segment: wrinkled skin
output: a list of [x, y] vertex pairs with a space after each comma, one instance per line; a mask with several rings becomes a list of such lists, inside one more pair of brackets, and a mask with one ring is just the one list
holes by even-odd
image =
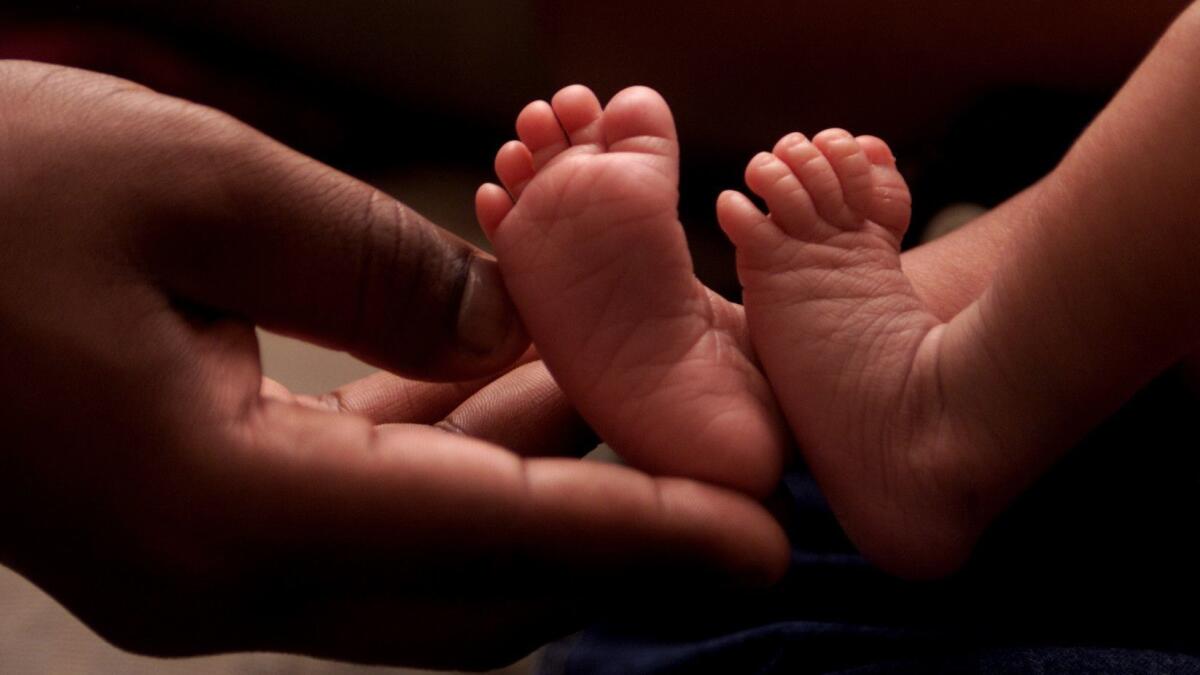
[[[720, 488], [574, 459], [593, 439], [531, 353], [490, 260], [383, 194], [281, 146], [220, 113], [104, 76], [23, 62], [0, 62], [0, 311], [0, 382], [9, 394], [0, 416], [7, 437], [0, 447], [0, 559], [44, 588], [108, 640], [144, 654], [187, 654], [246, 649], [280, 650], [363, 661], [477, 668], [507, 662], [612, 606], [627, 605], [667, 579], [677, 584], [770, 583], [787, 567], [787, 546], [782, 530], [756, 502]], [[321, 397], [297, 397], [261, 376], [254, 324], [345, 350], [388, 371]]]

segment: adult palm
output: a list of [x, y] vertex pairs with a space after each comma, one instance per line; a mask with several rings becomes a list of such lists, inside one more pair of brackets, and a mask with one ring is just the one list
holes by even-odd
[[[35, 581], [106, 637], [125, 648], [164, 655], [265, 648], [356, 660], [447, 666], [478, 666], [504, 662], [665, 580], [768, 581], [780, 576], [788, 558], [784, 533], [753, 501], [721, 489], [574, 458], [587, 434], [539, 362], [521, 359], [527, 344], [490, 259], [369, 187], [290, 150], [219, 113], [106, 76], [30, 63], [0, 63], [0, 294], [0, 382], [10, 393], [0, 418], [8, 438], [0, 448], [0, 559]], [[397, 375], [380, 374], [319, 398], [296, 397], [261, 376], [255, 324], [348, 351]]]

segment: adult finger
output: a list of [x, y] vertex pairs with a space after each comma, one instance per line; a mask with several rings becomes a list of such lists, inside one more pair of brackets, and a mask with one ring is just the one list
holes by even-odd
[[541, 360], [521, 366], [493, 381], [465, 400], [436, 425], [442, 429], [486, 440], [524, 456], [581, 456], [597, 446], [600, 440], [569, 402]]
[[519, 356], [527, 344], [493, 260], [470, 245], [435, 226], [391, 197], [243, 128], [238, 144], [222, 149], [208, 166], [215, 179], [198, 182], [218, 191], [214, 194], [192, 195], [196, 181], [178, 188], [190, 194], [162, 194], [163, 209], [175, 212], [179, 204], [187, 204], [186, 226], [159, 238], [164, 279], [171, 290], [195, 302], [249, 317], [261, 325], [344, 349], [376, 365], [415, 376], [457, 379], [493, 372]]
[[[239, 424], [206, 429], [194, 452], [158, 457], [152, 480], [130, 483], [137, 505], [95, 547], [87, 574], [81, 575], [70, 556], [49, 556], [61, 564], [30, 567], [31, 576], [110, 640], [135, 651], [171, 654], [266, 648], [357, 660], [454, 664], [477, 657], [495, 659], [553, 637], [620, 601], [687, 585], [765, 584], [781, 577], [789, 558], [784, 532], [759, 504], [739, 494], [682, 479], [654, 478], [627, 467], [560, 458], [524, 459], [486, 442], [420, 425], [374, 426], [367, 419], [277, 401], [267, 397]], [[66, 538], [63, 552], [78, 547]]]
[[[235, 446], [220, 461], [210, 463], [212, 452], [202, 457], [196, 478], [212, 478], [248, 524], [262, 530], [248, 546], [269, 552], [339, 540], [342, 545], [405, 554], [399, 570], [428, 556], [443, 562], [448, 552], [488, 551], [526, 554], [587, 567], [608, 568], [623, 561], [632, 564], [669, 542], [667, 560], [702, 560], [715, 569], [727, 569], [745, 576], [771, 577], [779, 570], [771, 554], [786, 554], [777, 525], [756, 502], [734, 493], [680, 479], [655, 478], [626, 467], [566, 459], [526, 459], [480, 440], [419, 425], [372, 426], [367, 420], [266, 401], [246, 424], [243, 449]], [[406, 533], [403, 544], [386, 534]], [[588, 532], [587, 542], [580, 542], [580, 532]]]
[[516, 367], [495, 378], [490, 377], [461, 382], [435, 383], [409, 379], [383, 372], [375, 373], [318, 397], [292, 394], [277, 382], [264, 377], [261, 394], [278, 401], [297, 403], [313, 408], [361, 415], [377, 424], [411, 423], [433, 425], [445, 431], [470, 436], [491, 442], [523, 456], [581, 456], [596, 447], [600, 440], [571, 405], [532, 348], [519, 360]]
[[[301, 401], [314, 407], [361, 415], [377, 424], [404, 423], [433, 424], [443, 419], [477, 392], [505, 374], [457, 382], [429, 382], [411, 379], [384, 372], [378, 372], [337, 388], [319, 397], [299, 397]], [[518, 358], [513, 369], [538, 358], [532, 347]]]
[[43, 210], [84, 208], [123, 225], [111, 239], [126, 247], [130, 266], [167, 292], [176, 306], [249, 318], [262, 326], [345, 350], [386, 369], [425, 378], [464, 379], [495, 371], [519, 357], [527, 343], [492, 259], [378, 190], [289, 149], [222, 113], [93, 73], [26, 63], [4, 65], [0, 78], [5, 90], [17, 94], [6, 112], [13, 156], [39, 157], [39, 166], [22, 165], [27, 176], [82, 176], [85, 181], [59, 204], [44, 203]]
[[544, 572], [572, 569], [572, 575], [604, 576], [656, 569], [719, 571], [734, 578], [765, 583], [778, 578], [787, 562], [788, 550], [782, 530], [758, 503], [729, 491], [681, 479], [654, 478], [627, 467], [567, 459], [524, 459], [487, 442], [418, 425], [371, 426], [366, 420], [266, 402], [246, 432], [247, 446], [214, 463], [206, 461], [191, 476], [211, 480], [212, 493], [223, 495], [222, 508], [238, 513], [237, 552], [250, 558], [273, 559], [278, 556], [333, 556], [338, 560], [385, 561], [390, 574], [414, 573], [431, 566], [454, 577], [450, 583], [462, 586], [471, 574], [495, 574], [500, 568], [536, 566]]

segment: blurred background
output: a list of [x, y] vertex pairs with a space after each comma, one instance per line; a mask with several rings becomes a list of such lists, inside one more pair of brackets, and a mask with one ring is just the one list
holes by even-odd
[[[661, 91], [674, 108], [683, 150], [681, 211], [701, 279], [722, 293], [737, 294], [732, 255], [713, 218], [712, 203], [720, 189], [739, 186], [745, 161], [788, 131], [815, 132], [830, 125], [882, 136], [891, 143], [913, 190], [916, 208], [910, 245], [1001, 202], [1048, 170], [1185, 3], [1178, 0], [977, 3], [942, 0], [713, 3], [619, 0], [598, 3], [462, 0], [257, 0], [58, 2], [0, 4], [0, 58], [32, 59], [106, 72], [222, 109], [298, 149], [389, 192], [444, 227], [483, 245], [471, 212], [474, 189], [490, 177], [493, 152], [512, 135], [512, 120], [524, 104], [577, 81], [593, 87], [603, 100], [628, 84], [647, 84]], [[27, 582], [0, 567], [0, 673], [341, 673], [406, 671], [358, 668], [276, 655], [232, 656], [165, 662], [125, 655], [103, 643]], [[370, 371], [349, 357], [264, 334], [261, 345], [267, 373], [303, 393], [317, 393]], [[531, 659], [503, 672], [529, 672]]]

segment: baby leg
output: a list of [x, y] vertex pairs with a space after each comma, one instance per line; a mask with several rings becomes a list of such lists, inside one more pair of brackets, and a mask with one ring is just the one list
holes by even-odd
[[802, 450], [851, 538], [881, 567], [906, 576], [935, 576], [959, 566], [985, 525], [1078, 437], [1200, 339], [1200, 235], [1200, 7], [1192, 6], [1179, 20], [1054, 172], [1042, 182], [1012, 255], [980, 298], [946, 323], [937, 319], [905, 279], [894, 245], [904, 221], [894, 210], [906, 195], [879, 147], [844, 134], [828, 133], [813, 140], [786, 137], [771, 155], [758, 157], [747, 171], [747, 182], [772, 209], [767, 217], [740, 195], [723, 195], [718, 215], [737, 247], [752, 339]]

